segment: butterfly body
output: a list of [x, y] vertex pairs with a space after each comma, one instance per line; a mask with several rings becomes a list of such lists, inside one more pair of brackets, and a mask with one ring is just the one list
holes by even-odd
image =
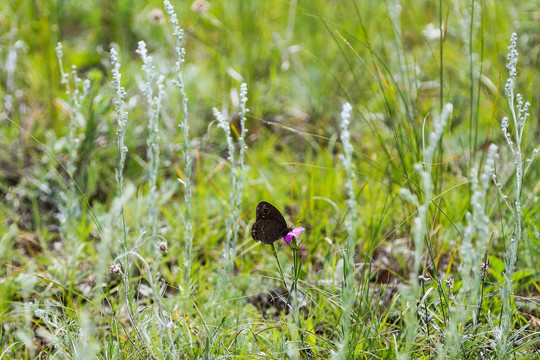
[[271, 244], [287, 235], [293, 228], [289, 227], [282, 214], [271, 204], [265, 201], [261, 201], [257, 206], [256, 211], [256, 220], [251, 229], [251, 235], [254, 240], [262, 242], [266, 244]]

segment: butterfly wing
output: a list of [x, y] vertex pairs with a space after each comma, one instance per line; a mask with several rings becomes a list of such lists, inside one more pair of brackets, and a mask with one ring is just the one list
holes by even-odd
[[266, 201], [262, 201], [258, 203], [256, 210], [256, 220], [265, 219], [271, 219], [285, 226], [286, 228], [287, 224], [283, 216], [276, 207]]
[[[271, 244], [284, 236], [283, 232], [284, 232], [283, 227], [280, 223], [270, 219], [264, 219], [260, 220], [257, 220], [253, 225], [251, 229], [251, 233], [253, 240], [260, 241], [266, 244]], [[284, 230], [287, 230], [286, 226]]]
[[284, 236], [288, 233], [289, 229], [283, 215], [271, 204], [265, 201], [261, 201], [257, 206], [256, 211], [256, 220], [251, 229], [252, 238], [257, 241], [260, 241], [266, 244], [271, 244]]

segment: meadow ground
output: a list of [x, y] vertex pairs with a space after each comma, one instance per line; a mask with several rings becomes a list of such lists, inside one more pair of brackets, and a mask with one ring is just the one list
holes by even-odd
[[[540, 323], [539, 127], [540, 107], [540, 4], [536, 1], [239, 1], [51, 0], [0, 2], [0, 358], [4, 359], [432, 359], [509, 359], [538, 358]], [[274, 205], [288, 224], [275, 212], [254, 214], [262, 199]], [[288, 226], [302, 227], [289, 242], [280, 239]], [[272, 244], [253, 241], [251, 229], [256, 220], [254, 236]]]

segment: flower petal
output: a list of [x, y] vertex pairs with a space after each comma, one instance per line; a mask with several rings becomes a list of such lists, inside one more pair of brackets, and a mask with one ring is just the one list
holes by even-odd
[[305, 228], [301, 227], [296, 227], [298, 228], [295, 228], [289, 232], [290, 235], [296, 237], [297, 239], [304, 230], [305, 232]]
[[290, 243], [291, 242], [293, 237], [297, 238], [301, 235], [300, 234], [306, 229], [302, 227], [299, 227], [292, 229], [287, 235], [283, 237], [283, 239], [286, 243]]

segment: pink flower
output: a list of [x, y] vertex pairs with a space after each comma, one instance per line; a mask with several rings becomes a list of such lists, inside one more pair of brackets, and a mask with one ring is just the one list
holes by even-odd
[[290, 243], [291, 242], [293, 237], [297, 238], [301, 235], [300, 234], [306, 229], [302, 227], [299, 227], [292, 229], [287, 235], [283, 237], [283, 239], [286, 243]]

